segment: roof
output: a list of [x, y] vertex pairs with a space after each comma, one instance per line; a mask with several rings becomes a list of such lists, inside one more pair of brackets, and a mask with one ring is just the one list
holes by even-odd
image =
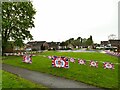
[[113, 41], [120, 42], [120, 38], [119, 40], [110, 40], [108, 41]]
[[108, 41], [101, 41], [101, 44], [108, 44]]
[[26, 43], [29, 44], [35, 44], [42, 43], [42, 44], [46, 42], [47, 41], [33, 41]]

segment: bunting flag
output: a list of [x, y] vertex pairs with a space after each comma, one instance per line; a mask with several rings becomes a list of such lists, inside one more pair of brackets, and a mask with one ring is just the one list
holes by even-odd
[[118, 52], [108, 51], [110, 50], [105, 50], [106, 53], [111, 55], [120, 57], [120, 53]]
[[48, 56], [49, 59], [52, 59], [52, 56]]
[[52, 65], [53, 67], [57, 67], [62, 68], [60, 67], [65, 68], [69, 68], [69, 63], [67, 58], [64, 58], [59, 57], [52, 59]]
[[108, 62], [105, 62], [103, 63], [104, 69], [114, 69], [114, 64]]
[[[69, 68], [69, 61], [71, 62], [74, 62], [75, 63], [75, 59], [70, 57], [63, 57], [63, 56], [48, 56], [49, 59], [52, 59], [52, 65], [53, 67], [59, 67], [60, 68], [60, 67]], [[78, 59], [78, 64], [81, 64], [81, 65], [86, 65], [86, 61], [90, 61], [90, 65], [91, 67], [98, 67], [98, 61], [93, 61], [92, 59], [91, 61], [90, 60], [82, 60], [82, 59]], [[110, 62], [102, 62], [102, 61], [99, 61], [99, 62], [102, 62], [103, 64], [104, 69], [116, 69], [114, 68], [114, 64], [110, 63]], [[118, 64], [118, 63], [115, 63], [115, 64]], [[68, 61], [68, 60], [70, 60]]]
[[52, 59], [54, 59], [58, 57], [56, 56], [52, 56], [51, 60]]
[[81, 59], [78, 59], [78, 64], [80, 64], [83, 65], [81, 64], [85, 65], [86, 63], [86, 61]]
[[24, 56], [23, 57], [23, 61], [21, 62], [30, 63], [31, 64], [32, 63], [32, 59], [31, 55], [26, 55]]
[[70, 62], [71, 62], [75, 63], [75, 59], [74, 58], [70, 58]]
[[93, 67], [98, 67], [98, 62], [96, 61], [92, 61], [91, 59], [90, 64], [90, 66]]

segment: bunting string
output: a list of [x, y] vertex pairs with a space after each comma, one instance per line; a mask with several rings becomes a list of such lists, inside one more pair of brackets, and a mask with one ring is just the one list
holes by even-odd
[[[47, 58], [52, 59], [54, 56], [40, 55], [38, 56], [49, 57]], [[99, 62], [101, 63], [105, 63], [102, 61], [94, 60]], [[78, 60], [81, 58], [74, 58], [74, 60]], [[65, 57], [69, 59], [73, 57]], [[120, 63], [112, 63], [115, 64], [120, 64]], [[86, 61], [92, 61], [90, 60], [85, 60]], [[85, 59], [81, 59], [82, 60], [83, 60]], [[56, 55], [55, 57], [57, 57]], [[106, 60], [106, 62], [107, 62], [107, 61]]]

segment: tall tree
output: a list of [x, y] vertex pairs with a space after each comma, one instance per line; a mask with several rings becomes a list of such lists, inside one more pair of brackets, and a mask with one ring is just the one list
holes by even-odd
[[78, 37], [76, 41], [78, 47], [80, 47], [82, 44], [82, 38], [80, 37]]
[[87, 39], [86, 44], [87, 46], [88, 44], [88, 46], [93, 44], [92, 36], [91, 36]]
[[86, 46], [86, 43], [87, 39], [86, 38], [82, 38], [82, 46]]
[[24, 44], [23, 40], [17, 39], [18, 40], [14, 41], [14, 45], [20, 48], [24, 46]]
[[69, 44], [71, 44], [74, 40], [74, 38], [71, 38], [68, 40]]
[[21, 41], [28, 39], [32, 39], [32, 35], [31, 35], [29, 30], [27, 29], [34, 27], [35, 27], [34, 24], [33, 18], [34, 19], [35, 19], [34, 16], [36, 12], [31, 2], [3, 2], [2, 5], [2, 48], [4, 53], [4, 50], [7, 46], [8, 41], [11, 40], [15, 40], [13, 41], [18, 42], [18, 40], [22, 40]]

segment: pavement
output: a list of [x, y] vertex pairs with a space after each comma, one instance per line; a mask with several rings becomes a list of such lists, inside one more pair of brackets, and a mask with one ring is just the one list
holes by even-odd
[[29, 70], [13, 66], [5, 64], [2, 64], [2, 69], [6, 71], [10, 72], [19, 76], [26, 79], [36, 83], [41, 84], [48, 87], [49, 88], [89, 88], [97, 90], [103, 90], [103, 89], [93, 86], [79, 82], [72, 80], [67, 79], [60, 77], [55, 76], [48, 74], [43, 73]]

